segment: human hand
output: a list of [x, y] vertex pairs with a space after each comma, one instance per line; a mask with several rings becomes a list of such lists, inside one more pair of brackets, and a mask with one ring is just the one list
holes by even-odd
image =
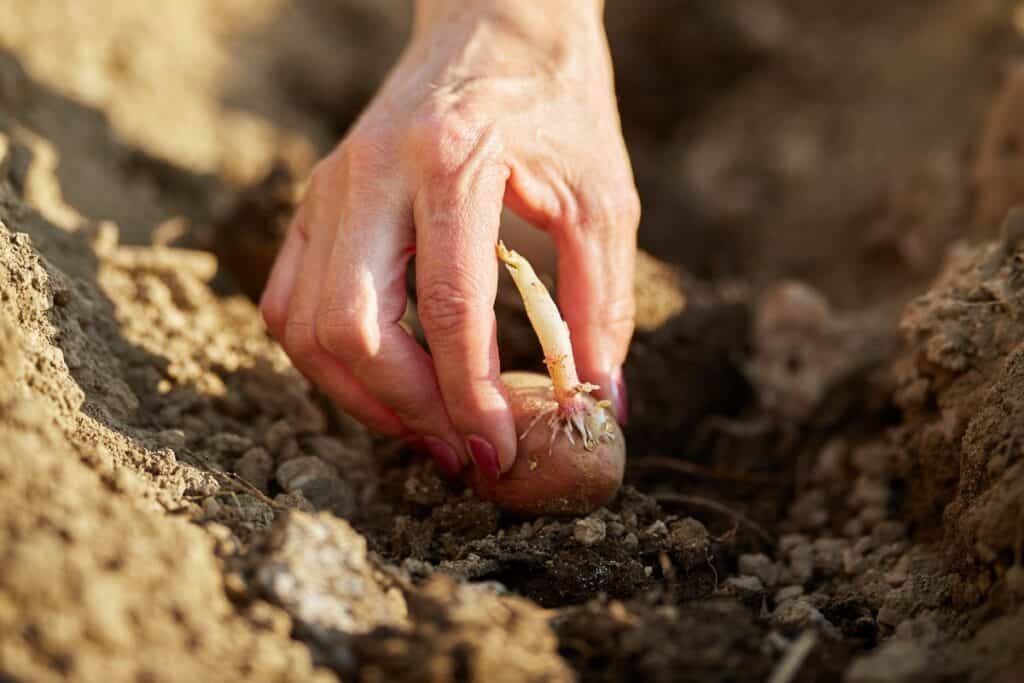
[[[571, 333], [581, 379], [599, 385], [622, 419], [626, 408], [621, 369], [633, 330], [633, 276], [639, 203], [620, 127], [599, 0], [554, 3], [549, 0], [419, 0], [411, 43], [374, 100], [335, 150], [317, 165], [275, 264], [261, 302], [264, 319], [295, 364], [337, 404], [375, 431], [394, 437], [417, 437], [442, 468], [454, 476], [471, 458], [484, 478], [495, 480], [514, 463], [517, 435], [500, 375], [493, 308], [499, 276], [494, 251], [503, 205], [552, 235], [558, 250], [558, 299]], [[399, 324], [406, 306], [405, 272], [415, 253], [418, 314], [431, 352], [427, 354]]]

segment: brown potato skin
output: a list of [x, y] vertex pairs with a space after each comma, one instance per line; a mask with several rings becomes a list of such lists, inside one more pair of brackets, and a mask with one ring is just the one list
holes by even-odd
[[[622, 482], [625, 465], [625, 440], [619, 425], [612, 419], [614, 438], [610, 443], [601, 443], [592, 451], [585, 450], [579, 443], [571, 447], [563, 434], [559, 434], [549, 456], [550, 431], [545, 417], [533, 427], [525, 439], [520, 440], [515, 463], [496, 483], [488, 482], [474, 470], [470, 477], [470, 483], [481, 498], [491, 501], [505, 511], [524, 516], [574, 516], [587, 514], [604, 505], [614, 497]], [[555, 405], [550, 378], [541, 374], [524, 372], [502, 373], [515, 416], [517, 434], [523, 435], [536, 413]]]

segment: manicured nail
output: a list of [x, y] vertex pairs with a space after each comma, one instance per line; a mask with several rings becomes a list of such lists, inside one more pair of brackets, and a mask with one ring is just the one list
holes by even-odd
[[454, 477], [458, 475], [461, 468], [460, 460], [454, 450], [445, 441], [433, 436], [423, 436], [422, 440], [427, 452], [444, 472], [450, 476]]
[[486, 479], [492, 483], [496, 483], [499, 479], [500, 473], [497, 451], [489, 442], [482, 438], [474, 435], [472, 435], [466, 438], [473, 459], [481, 473]]
[[612, 373], [609, 400], [612, 402], [612, 406], [617, 420], [623, 426], [628, 425], [628, 398], [626, 385], [621, 366]]

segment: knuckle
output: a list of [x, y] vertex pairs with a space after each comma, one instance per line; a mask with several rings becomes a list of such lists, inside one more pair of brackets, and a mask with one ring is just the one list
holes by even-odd
[[429, 175], [443, 178], [452, 176], [460, 170], [477, 146], [479, 138], [479, 127], [473, 123], [471, 117], [456, 110], [446, 110], [428, 109], [415, 116], [412, 126], [412, 139], [414, 147], [425, 165]]
[[320, 345], [330, 353], [343, 360], [359, 358], [373, 355], [374, 349], [371, 348], [370, 337], [364, 326], [360, 324], [358, 316], [348, 309], [332, 308], [324, 311], [319, 315], [316, 327], [316, 337]]
[[422, 324], [428, 336], [444, 343], [454, 340], [467, 342], [466, 335], [469, 321], [480, 314], [480, 304], [467, 294], [467, 290], [451, 281], [437, 280], [421, 287], [417, 303], [419, 316]]
[[584, 223], [604, 230], [617, 231], [627, 230], [633, 233], [638, 229], [641, 213], [641, 202], [635, 187], [629, 186], [595, 193], [585, 205], [586, 217]]

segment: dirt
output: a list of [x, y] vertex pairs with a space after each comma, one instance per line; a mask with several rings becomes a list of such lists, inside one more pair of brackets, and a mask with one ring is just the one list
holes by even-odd
[[[1024, 661], [1024, 466], [1021, 458], [1024, 248], [1024, 174], [1020, 161], [1021, 19], [1013, 4], [996, 0], [877, 2], [609, 2], [607, 12], [623, 118], [645, 208], [637, 281], [638, 329], [626, 369], [632, 403], [627, 484], [608, 506], [584, 518], [515, 518], [482, 501], [397, 444], [377, 440], [318, 394], [267, 335], [254, 303], [307, 171], [344, 131], [382, 77], [409, 29], [406, 2], [341, 1], [179, 2], [152, 7], [116, 2], [18, 3], [16, 20], [0, 23], [0, 677], [17, 681], [355, 680], [474, 681], [881, 681], [1014, 680]], [[515, 294], [506, 286], [498, 303], [503, 368], [539, 369], [540, 355]]]

